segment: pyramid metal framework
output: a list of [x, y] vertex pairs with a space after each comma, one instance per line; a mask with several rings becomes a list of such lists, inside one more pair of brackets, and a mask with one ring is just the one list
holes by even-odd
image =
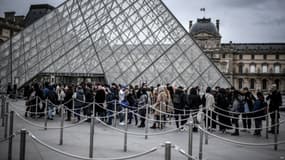
[[36, 76], [40, 73], [84, 73], [103, 74], [108, 83], [114, 82], [122, 84], [138, 84], [143, 81], [150, 85], [163, 84], [168, 83], [187, 87], [199, 85], [202, 89], [208, 86], [214, 86], [229, 87], [230, 84], [223, 75], [192, 39], [183, 27], [164, 4], [161, 0], [68, 0], [51, 12], [13, 37], [11, 42], [12, 58], [10, 55], [10, 45], [9, 41], [0, 46], [0, 74], [1, 86], [8, 83], [12, 74], [13, 79], [18, 78], [18, 86], [22, 85]]

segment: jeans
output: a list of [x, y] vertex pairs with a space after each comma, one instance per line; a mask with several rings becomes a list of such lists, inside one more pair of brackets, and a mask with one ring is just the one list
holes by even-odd
[[48, 118], [51, 119], [53, 118], [53, 113], [55, 112], [54, 109], [55, 108], [52, 104], [48, 104]]

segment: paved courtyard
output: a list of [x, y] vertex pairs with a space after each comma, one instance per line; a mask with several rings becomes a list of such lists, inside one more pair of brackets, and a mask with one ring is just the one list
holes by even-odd
[[[160, 147], [164, 142], [169, 141], [174, 145], [176, 145], [187, 152], [188, 150], [188, 131], [181, 132], [176, 130], [167, 134], [162, 134], [165, 132], [176, 129], [174, 123], [168, 124], [166, 128], [162, 130], [159, 129], [155, 130], [148, 129], [150, 134], [157, 133], [161, 133], [160, 135], [150, 136], [146, 139], [142, 136], [128, 134], [127, 145], [127, 152], [124, 152], [124, 134], [103, 125], [97, 120], [95, 124], [94, 147], [94, 159], [105, 159], [125, 157], [141, 153], [157, 147], [157, 150], [141, 157], [133, 158], [137, 160], [163, 160], [165, 148]], [[59, 145], [59, 141], [60, 129], [49, 129], [45, 130], [34, 126], [24, 121], [15, 115], [14, 122], [14, 131], [18, 131], [23, 128], [27, 129], [31, 133], [45, 143], [59, 150], [72, 154], [84, 157], [89, 157], [89, 145], [90, 123], [86, 122], [70, 128], [64, 128], [64, 134], [63, 145]], [[275, 151], [273, 146], [244, 146], [225, 142], [214, 137], [209, 136], [209, 145], [203, 145], [203, 159], [212, 160], [238, 160], [242, 159], [247, 160], [251, 159], [266, 160], [274, 160], [285, 159], [285, 144], [279, 145], [277, 151]], [[68, 157], [53, 151], [32, 140], [32, 139], [28, 134], [26, 141], [26, 160], [70, 160], [75, 158]], [[269, 133], [269, 139], [265, 139], [265, 131], [263, 130], [261, 138], [251, 135], [254, 133], [242, 132], [239, 137], [232, 137], [229, 133], [223, 134], [218, 131], [212, 132], [216, 135], [228, 139], [240, 142], [253, 143], [272, 143], [274, 140], [274, 136]], [[8, 141], [0, 142], [0, 160], [7, 160], [8, 150]], [[13, 141], [13, 159], [18, 160], [19, 158], [19, 147], [20, 137], [18, 134]], [[24, 117], [24, 109], [25, 111], [24, 101], [19, 100], [15, 102], [12, 102], [14, 110]], [[193, 138], [193, 155], [198, 158], [199, 142], [199, 133], [194, 133]], [[171, 158], [174, 160], [186, 160], [187, 158], [173, 148], [171, 154]], [[48, 122], [48, 127], [60, 127], [60, 117], [56, 116], [54, 120]], [[130, 132], [143, 134], [145, 130], [141, 128], [131, 125], [128, 130]], [[37, 119], [27, 118], [27, 120], [40, 126], [44, 126], [44, 119]], [[285, 141], [285, 134], [284, 123], [280, 127], [279, 141]], [[0, 140], [4, 139], [4, 127], [0, 127]], [[65, 122], [65, 126], [74, 125], [70, 122]], [[281, 121], [285, 119], [284, 112], [282, 113]], [[124, 130], [125, 127], [117, 126], [118, 129]], [[150, 121], [149, 126], [152, 125]]]

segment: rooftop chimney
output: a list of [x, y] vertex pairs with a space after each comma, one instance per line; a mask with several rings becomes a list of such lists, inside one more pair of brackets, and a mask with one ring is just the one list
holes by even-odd
[[189, 23], [189, 32], [190, 32], [192, 25], [192, 20], [190, 20]]
[[218, 18], [216, 21], [216, 27], [219, 33], [219, 26], [220, 22]]
[[5, 14], [5, 19], [9, 21], [13, 21], [14, 23], [15, 19], [15, 13], [17, 13], [13, 11], [11, 12], [7, 12], [3, 13]]

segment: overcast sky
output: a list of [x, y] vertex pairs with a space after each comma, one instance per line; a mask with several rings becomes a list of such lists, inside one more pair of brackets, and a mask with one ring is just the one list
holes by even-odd
[[[285, 0], [163, 0], [168, 7], [188, 31], [189, 20], [194, 20], [196, 23], [196, 19], [205, 16], [213, 19], [211, 20], [215, 23], [216, 19], [220, 19], [220, 30], [222, 37], [222, 41], [225, 42], [233, 41], [235, 43], [247, 43], [280, 42], [285, 42]], [[0, 12], [2, 17], [4, 11], [16, 11], [18, 15], [26, 14], [29, 8], [30, 4], [48, 3], [54, 6], [61, 4], [64, 0], [0, 0]], [[199, 8], [206, 8], [206, 12], [202, 13]]]

